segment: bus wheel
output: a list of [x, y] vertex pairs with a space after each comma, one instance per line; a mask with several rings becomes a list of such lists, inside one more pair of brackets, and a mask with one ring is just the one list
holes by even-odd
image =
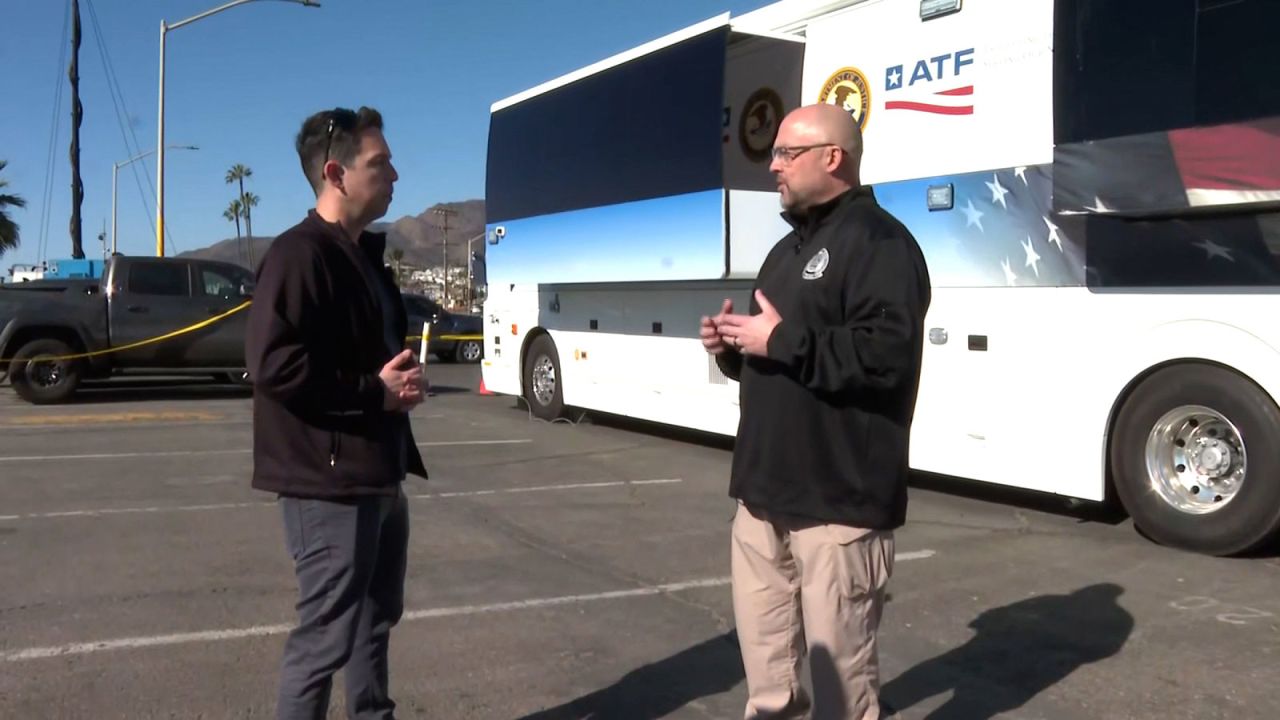
[[1233, 555], [1264, 545], [1280, 528], [1280, 407], [1257, 386], [1226, 368], [1200, 364], [1183, 364], [1159, 370], [1141, 382], [1119, 410], [1108, 453], [1117, 493], [1139, 530], [1159, 543], [1212, 555]]
[[564, 410], [560, 366], [555, 343], [549, 335], [540, 335], [532, 342], [525, 360], [524, 369], [524, 395], [534, 415], [544, 420], [553, 420], [562, 416]]

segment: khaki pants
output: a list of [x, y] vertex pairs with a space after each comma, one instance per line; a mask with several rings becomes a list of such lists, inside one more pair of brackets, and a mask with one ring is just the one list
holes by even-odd
[[800, 675], [806, 654], [810, 658], [814, 719], [879, 720], [879, 672], [876, 639], [888, 579], [893, 571], [894, 533], [805, 521], [751, 509], [740, 503], [732, 527], [732, 577], [735, 618], [748, 687], [747, 720], [808, 718], [811, 702], [801, 685]]

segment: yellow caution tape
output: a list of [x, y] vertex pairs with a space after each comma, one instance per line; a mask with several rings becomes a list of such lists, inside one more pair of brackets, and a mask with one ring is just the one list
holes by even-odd
[[[28, 362], [50, 362], [89, 358], [116, 353], [161, 342], [202, 329], [218, 322], [245, 309], [251, 305], [253, 301], [246, 301], [240, 305], [228, 311], [195, 324], [158, 336], [116, 347], [90, 352], [49, 357], [39, 356], [24, 359]], [[17, 360], [17, 358], [0, 358], [0, 364], [6, 364]]]
[[[441, 340], [464, 341], [469, 340], [482, 341], [484, 336], [479, 334], [471, 335], [446, 334], [434, 337]], [[407, 336], [406, 341], [412, 342], [424, 339], [423, 335]], [[431, 338], [427, 337], [428, 341]]]
[[[158, 343], [200, 330], [223, 320], [249, 307], [253, 301], [246, 301], [231, 310], [186, 327], [165, 334], [116, 347], [96, 351], [56, 356], [39, 356], [24, 359], [28, 361], [53, 362], [89, 358], [121, 352]], [[450, 334], [437, 337], [443, 340], [458, 341], [471, 340], [482, 341], [484, 336], [479, 334], [471, 335]], [[417, 341], [423, 339], [424, 335], [408, 336], [405, 341]], [[0, 358], [0, 364], [7, 364], [13, 362], [18, 358]]]

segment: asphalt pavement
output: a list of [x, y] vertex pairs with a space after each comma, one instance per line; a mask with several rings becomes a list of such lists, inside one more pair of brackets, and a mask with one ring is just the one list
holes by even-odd
[[[392, 638], [392, 687], [401, 718], [563, 720], [571, 718], [739, 718], [746, 698], [728, 586], [728, 532], [735, 504], [726, 495], [731, 443], [614, 418], [548, 423], [534, 419], [509, 397], [477, 395], [479, 368], [434, 363], [428, 372], [436, 392], [412, 418], [432, 479], [408, 481], [412, 520], [406, 616]], [[0, 387], [0, 718], [271, 718], [281, 645], [292, 622], [295, 588], [274, 497], [250, 489], [251, 399], [246, 390], [203, 383], [134, 381], [85, 392], [74, 404], [34, 408]], [[881, 635], [885, 698], [901, 718], [1071, 720], [1089, 718], [1280, 718], [1275, 669], [1280, 651], [1280, 562], [1275, 555], [1216, 560], [1155, 546], [1115, 514], [1039, 496], [922, 476], [914, 485]], [[331, 717], [343, 717], [341, 678], [337, 680]]]

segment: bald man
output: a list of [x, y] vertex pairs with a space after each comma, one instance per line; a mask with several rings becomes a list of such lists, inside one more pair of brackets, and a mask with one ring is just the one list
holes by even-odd
[[[781, 124], [772, 153], [784, 217], [793, 229], [770, 252], [759, 271], [748, 314], [736, 314], [726, 298], [718, 315], [702, 317], [701, 340], [726, 375], [739, 380], [741, 413], [729, 493], [738, 501], [731, 544], [734, 609], [748, 686], [747, 718], [842, 718], [870, 720], [881, 718], [876, 635], [894, 558], [894, 533], [905, 521], [909, 429], [915, 405], [922, 348], [922, 327], [931, 296], [926, 264], [912, 233], [878, 205], [870, 188], [860, 184], [861, 134], [849, 113], [833, 105], [812, 105], [792, 111]], [[800, 673], [807, 654], [811, 666], [813, 699], [801, 687]]]

